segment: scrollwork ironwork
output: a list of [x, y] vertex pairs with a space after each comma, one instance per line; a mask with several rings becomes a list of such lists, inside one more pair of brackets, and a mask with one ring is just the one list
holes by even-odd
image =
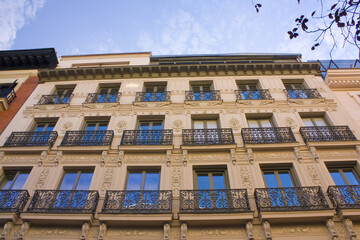
[[358, 140], [356, 138], [348, 126], [316, 126], [312, 127], [300, 127], [300, 133], [305, 142], [309, 142], [330, 141], [354, 141]]
[[162, 101], [169, 102], [170, 100], [171, 93], [170, 91], [167, 91], [163, 92], [138, 92], [136, 93], [135, 102], [164, 102]]
[[288, 90], [284, 89], [284, 91], [288, 99], [311, 99], [322, 98], [322, 97], [317, 89], [296, 89]]
[[65, 94], [63, 95], [42, 95], [40, 99], [37, 104], [39, 105], [52, 104], [68, 104], [73, 96], [73, 94]]
[[163, 130], [124, 130], [122, 136], [121, 145], [172, 145], [173, 137], [173, 131], [170, 129], [167, 129]]
[[260, 89], [258, 90], [247, 90], [249, 91], [241, 90], [235, 90], [235, 95], [236, 93], [237, 100], [257, 100], [272, 99], [272, 97], [269, 90], [267, 89]]
[[106, 191], [102, 213], [118, 214], [125, 213], [151, 214], [160, 213], [171, 213], [172, 205], [172, 190], [128, 190], [126, 191]]
[[27, 212], [55, 213], [95, 213], [96, 207], [98, 201], [99, 195], [97, 191], [83, 190], [36, 190], [33, 196], [27, 209]]
[[338, 209], [355, 208], [360, 208], [360, 186], [358, 185], [343, 185], [341, 186], [329, 186], [328, 191], [327, 190], [330, 199], [335, 207]]
[[314, 187], [298, 187], [276, 188], [271, 188], [255, 189], [255, 197], [258, 209], [261, 211], [282, 211], [305, 210], [313, 210], [328, 209], [329, 207], [327, 203], [323, 193], [320, 186]]
[[242, 212], [246, 212], [250, 211], [250, 207], [247, 193], [247, 189], [220, 189], [216, 190], [180, 190], [180, 212], [185, 213], [221, 213]]
[[29, 198], [29, 193], [25, 190], [1, 190], [0, 193], [0, 212], [14, 212], [18, 214], [22, 211]]
[[182, 144], [185, 145], [206, 145], [227, 144], [234, 144], [234, 140], [233, 133], [231, 128], [224, 128], [222, 129], [183, 129], [182, 132]]
[[218, 90], [213, 90], [209, 91], [186, 91], [185, 94], [185, 101], [208, 101], [221, 100], [220, 91]]
[[119, 103], [119, 101], [121, 94], [120, 92], [116, 93], [108, 93], [104, 94], [100, 93], [89, 93], [84, 103]]
[[113, 130], [95, 130], [93, 131], [66, 131], [66, 132], [62, 141], [61, 146], [104, 146], [111, 145], [114, 133]]
[[22, 147], [41, 146], [52, 146], [54, 143], [58, 135], [57, 132], [53, 131], [40, 131], [38, 132], [34, 131], [32, 132], [12, 132], [12, 133], [8, 138], [4, 145], [4, 147]]
[[270, 127], [268, 128], [242, 128], [241, 132], [243, 140], [245, 144], [271, 143], [278, 143], [295, 142], [296, 140], [291, 128], [287, 127]]

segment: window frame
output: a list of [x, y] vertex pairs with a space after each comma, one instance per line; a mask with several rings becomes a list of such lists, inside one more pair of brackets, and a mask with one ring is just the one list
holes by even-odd
[[[360, 172], [358, 168], [356, 163], [340, 163], [338, 164], [326, 164], [327, 169], [329, 173], [330, 177], [334, 184], [335, 186], [336, 184], [334, 180], [331, 175], [331, 171], [337, 170], [341, 170], [337, 172], [339, 172], [342, 179], [347, 186], [352, 185], [354, 184], [350, 184], [348, 180], [344, 174], [343, 170], [351, 170], [351, 171], [353, 174], [358, 183], [359, 186], [360, 184]], [[336, 185], [339, 186], [341, 185]]]
[[[0, 186], [0, 190], [22, 190], [24, 185], [25, 185], [32, 170], [32, 168], [23, 168], [19, 169], [4, 169], [1, 177]], [[12, 189], [16, 181], [21, 173], [28, 173], [28, 176], [23, 184], [21, 189]], [[11, 185], [6, 189], [4, 189], [4, 187], [9, 180], [7, 176], [5, 175], [10, 172], [16, 172], [16, 173], [13, 179], [9, 181], [12, 181]]]
[[[91, 184], [93, 180], [94, 173], [94, 169], [92, 168], [82, 168], [80, 169], [64, 169], [62, 175], [61, 179], [58, 184], [57, 189], [58, 190], [62, 191], [60, 188], [62, 184], [66, 174], [69, 173], [75, 173], [77, 174], [74, 182], [73, 183], [71, 191], [75, 191], [78, 185], [81, 175], [81, 173], [92, 173], [92, 175], [91, 180], [89, 184], [89, 191]], [[64, 189], [63, 189], [64, 191], [66, 190]]]
[[[198, 180], [197, 182], [198, 173], [206, 173], [212, 178], [209, 178], [209, 189], [206, 190], [219, 190], [213, 188], [213, 183], [212, 174], [217, 173], [222, 173], [223, 178], [224, 182], [224, 190], [232, 189], [230, 188], [230, 184], [229, 179], [227, 168], [222, 168], [222, 166], [218, 166], [218, 168], [194, 168], [193, 171], [193, 186], [194, 190], [199, 190], [198, 187]], [[206, 189], [201, 189], [204, 190]]]
[[[127, 172], [124, 189], [126, 190], [124, 191], [158, 191], [160, 190], [161, 178], [161, 168], [154, 168], [148, 167], [150, 168], [144, 168], [136, 169], [138, 168], [132, 169], [128, 169]], [[158, 173], [159, 175], [158, 189], [148, 190], [144, 190], [146, 181], [146, 174], [148, 173]], [[140, 189], [138, 190], [128, 190], [128, 185], [129, 175], [132, 173], [140, 173], [142, 174], [141, 178]]]

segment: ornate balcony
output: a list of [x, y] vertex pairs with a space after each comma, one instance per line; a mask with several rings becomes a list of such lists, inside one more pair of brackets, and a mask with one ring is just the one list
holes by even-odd
[[341, 186], [329, 186], [328, 191], [328, 195], [334, 206], [338, 209], [347, 209], [360, 208], [360, 186], [358, 185], [345, 185]]
[[320, 126], [318, 127], [300, 127], [300, 131], [301, 135], [304, 140], [304, 142], [318, 142], [339, 141], [355, 141], [357, 140], [348, 126]]
[[237, 100], [263, 100], [267, 99], [268, 100], [272, 99], [271, 95], [268, 89], [262, 89], [258, 90], [251, 90], [247, 91], [241, 90], [235, 90], [235, 95], [236, 93]]
[[104, 203], [102, 210], [102, 213], [119, 214], [123, 213], [128, 214], [150, 214], [167, 213], [171, 213], [172, 205], [172, 191], [149, 191], [145, 190], [141, 191], [107, 191], [105, 196]]
[[200, 91], [196, 92], [192, 91], [186, 91], [185, 94], [185, 101], [219, 101], [221, 100], [220, 91], [218, 90], [212, 90], [210, 91]]
[[71, 99], [73, 96], [73, 94], [69, 95], [42, 95], [42, 96], [37, 104], [39, 105], [52, 104], [69, 104]]
[[10, 104], [16, 96], [14, 89], [12, 87], [9, 87], [5, 88], [1, 88], [0, 91], [0, 98], [6, 98], [7, 103]]
[[214, 145], [219, 144], [217, 145], [226, 144], [235, 144], [234, 140], [233, 133], [231, 128], [226, 128], [224, 129], [183, 129], [182, 132], [182, 144], [185, 145]]
[[286, 143], [295, 142], [296, 140], [290, 127], [273, 127], [271, 128], [242, 128], [241, 132], [243, 140], [245, 144], [252, 144], [273, 143]]
[[166, 130], [124, 130], [122, 136], [121, 145], [172, 145], [173, 137], [173, 131], [169, 129], [164, 129]]
[[98, 130], [96, 131], [68, 131], [66, 132], [62, 141], [61, 146], [106, 146], [111, 145], [114, 133], [112, 130]]
[[94, 213], [95, 211], [99, 196], [97, 191], [79, 190], [36, 190], [27, 209], [27, 212], [40, 213]]
[[106, 93], [108, 94], [94, 93], [89, 93], [84, 103], [119, 103], [119, 99], [120, 99], [121, 94], [120, 92], [116, 94]]
[[321, 188], [322, 187], [299, 187], [277, 188], [271, 188], [255, 189], [255, 197], [257, 205], [259, 211], [280, 211], [309, 210], [317, 210], [330, 209], [327, 203]]
[[246, 189], [222, 189], [218, 190], [180, 190], [180, 213], [227, 213], [246, 212], [250, 211], [249, 201]]
[[163, 92], [138, 92], [136, 93], [135, 102], [169, 102], [170, 100], [171, 93], [170, 91], [167, 91]]
[[53, 146], [54, 143], [58, 135], [57, 132], [53, 131], [44, 131], [40, 132], [12, 132], [12, 133], [8, 138], [3, 147], [23, 147], [42, 146]]
[[29, 193], [25, 190], [0, 190], [0, 212], [4, 213], [5, 212], [14, 212], [18, 214], [22, 211], [29, 198]]
[[284, 89], [284, 91], [288, 99], [311, 99], [322, 98], [322, 97], [317, 89], [300, 89], [288, 90]]

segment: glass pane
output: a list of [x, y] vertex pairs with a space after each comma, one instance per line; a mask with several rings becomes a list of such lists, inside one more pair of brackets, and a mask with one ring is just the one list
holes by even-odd
[[96, 123], [88, 123], [85, 130], [88, 131], [94, 131], [96, 127]]
[[150, 128], [150, 123], [148, 122], [140, 122], [139, 130], [149, 130]]
[[197, 186], [199, 190], [210, 189], [209, 182], [209, 178], [207, 173], [203, 174], [199, 173], [201, 174], [197, 174], [197, 185], [199, 186]]
[[217, 129], [218, 128], [217, 123], [217, 121], [215, 120], [208, 120], [207, 123], [207, 129]]
[[17, 171], [9, 171], [5, 173], [4, 186], [1, 188], [4, 190], [9, 190], [11, 187], [14, 179], [17, 173]]
[[108, 93], [109, 92], [109, 88], [101, 88], [99, 92], [99, 93], [104, 94]]
[[343, 170], [343, 172], [350, 185], [357, 185], [359, 184], [352, 170], [348, 169], [350, 170]]
[[194, 130], [195, 129], [204, 129], [205, 128], [204, 123], [204, 121], [193, 121]]
[[128, 176], [127, 186], [126, 189], [129, 190], [140, 190], [141, 186], [142, 173], [140, 172], [138, 173], [129, 173]]
[[247, 90], [247, 85], [243, 84], [245, 85], [240, 84], [242, 85], [238, 85], [238, 89], [243, 91], [247, 91], [248, 89]]
[[59, 190], [72, 190], [77, 176], [77, 173], [75, 172], [71, 173], [65, 173], [64, 178], [63, 178], [61, 186], [60, 186]]
[[225, 184], [224, 180], [223, 173], [213, 173], [212, 175], [213, 185], [213, 189], [225, 189]]
[[81, 173], [80, 176], [78, 183], [76, 187], [76, 190], [88, 190], [92, 179], [93, 173]]
[[18, 176], [15, 181], [12, 187], [10, 188], [13, 189], [18, 189], [18, 190], [22, 189], [23, 186], [26, 181], [29, 174], [30, 173], [19, 173]]
[[161, 130], [162, 128], [162, 122], [153, 122], [152, 125], [152, 130]]
[[313, 122], [312, 122], [311, 118], [302, 118], [302, 120], [305, 126], [309, 126], [310, 127], [314, 126]]
[[341, 176], [341, 174], [337, 171], [331, 171], [330, 173], [333, 180], [336, 186], [337, 185], [346, 185], [345, 182]]
[[256, 120], [248, 120], [248, 124], [250, 128], [259, 128], [260, 127], [258, 121]]
[[269, 119], [261, 119], [263, 120], [259, 120], [261, 124], [261, 127], [265, 128], [266, 127], [272, 127], [271, 120]]
[[146, 173], [145, 182], [144, 190], [158, 190], [159, 188], [159, 179], [160, 175], [157, 171], [156, 173]]
[[46, 131], [53, 131], [54, 127], [55, 127], [55, 123], [48, 123], [46, 129], [43, 130]]
[[192, 86], [193, 91], [195, 92], [199, 92], [200, 90], [200, 86]]
[[324, 118], [313, 118], [313, 122], [314, 121], [316, 126], [327, 126], [326, 122], [325, 122]]
[[165, 91], [165, 87], [163, 86], [158, 86], [156, 92], [161, 93]]
[[36, 128], [35, 129], [36, 132], [39, 132], [44, 130], [45, 125], [43, 124], [37, 124]]
[[107, 123], [99, 123], [97, 130], [107, 130]]
[[279, 187], [274, 173], [264, 173], [264, 177], [267, 189], [268, 188], [277, 188]]
[[279, 172], [279, 177], [281, 182], [281, 186], [284, 187], [293, 187], [293, 185], [290, 174], [289, 172]]
[[145, 90], [145, 92], [150, 93], [154, 92], [154, 87], [146, 87]]

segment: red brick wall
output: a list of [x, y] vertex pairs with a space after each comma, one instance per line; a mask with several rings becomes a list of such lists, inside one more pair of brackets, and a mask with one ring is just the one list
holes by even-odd
[[35, 76], [33, 77], [29, 77], [19, 88], [16, 92], [16, 98], [10, 103], [9, 107], [6, 111], [0, 112], [0, 135], [12, 119], [19, 110], [38, 84], [38, 78], [39, 77]]

